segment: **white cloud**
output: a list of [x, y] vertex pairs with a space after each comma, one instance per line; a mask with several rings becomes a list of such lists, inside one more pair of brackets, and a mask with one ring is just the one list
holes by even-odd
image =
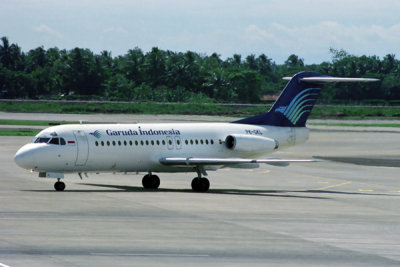
[[33, 27], [33, 30], [39, 33], [41, 33], [45, 35], [48, 35], [52, 37], [61, 38], [59, 39], [63, 38], [63, 35], [50, 27], [44, 24], [42, 24], [39, 26]]
[[398, 24], [387, 27], [377, 25], [365, 26], [349, 26], [332, 21], [324, 21], [317, 24], [291, 27], [278, 23], [272, 23], [263, 28], [253, 24], [248, 26], [244, 31], [243, 36], [244, 41], [249, 45], [256, 47], [263, 47], [268, 51], [276, 51], [280, 50], [284, 52], [288, 55], [292, 53], [322, 55], [326, 54], [330, 47], [338, 48], [342, 48], [351, 53], [358, 54], [377, 54], [382, 56], [382, 53], [394, 53], [398, 52], [397, 44], [400, 43], [400, 24]]
[[280, 64], [293, 52], [305, 59], [306, 63], [318, 63], [324, 60], [330, 60], [329, 47], [342, 48], [355, 55], [365, 54], [383, 56], [388, 53], [400, 54], [400, 23], [398, 19], [400, 11], [400, 0], [337, 0], [333, 1], [321, 0], [267, 0], [236, 1], [226, 0], [205, 0], [201, 1], [187, 0], [117, 0], [113, 1], [105, 0], [58, 1], [48, 0], [34, 1], [28, 0], [1, 0], [0, 17], [0, 32], [12, 42], [18, 42], [24, 51], [43, 45], [48, 47], [57, 46], [61, 48], [85, 47], [97, 52], [108, 48], [115, 55], [123, 54], [135, 45], [147, 51], [154, 46], [175, 51], [185, 51], [190, 50], [208, 53], [216, 52], [225, 57], [229, 57], [236, 53], [244, 55], [264, 53]]

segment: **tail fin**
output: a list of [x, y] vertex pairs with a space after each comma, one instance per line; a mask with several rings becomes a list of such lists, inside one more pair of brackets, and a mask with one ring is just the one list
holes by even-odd
[[310, 113], [320, 93], [322, 83], [331, 82], [365, 82], [378, 81], [377, 79], [359, 78], [339, 78], [327, 76], [314, 72], [299, 72], [291, 78], [286, 77], [283, 79], [291, 79], [288, 83], [277, 100], [269, 111], [269, 112], [232, 122], [234, 123], [258, 125], [267, 125], [287, 127], [304, 127]]

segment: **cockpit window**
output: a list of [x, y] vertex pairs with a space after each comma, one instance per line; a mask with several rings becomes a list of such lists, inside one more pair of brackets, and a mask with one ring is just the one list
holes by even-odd
[[33, 142], [36, 143], [46, 143], [56, 145], [66, 145], [66, 142], [64, 138], [55, 137], [51, 138], [45, 137], [39, 137]]
[[36, 139], [34, 143], [47, 143], [50, 139], [51, 138], [44, 137], [40, 137]]
[[49, 142], [49, 144], [59, 145], [59, 138], [52, 138]]

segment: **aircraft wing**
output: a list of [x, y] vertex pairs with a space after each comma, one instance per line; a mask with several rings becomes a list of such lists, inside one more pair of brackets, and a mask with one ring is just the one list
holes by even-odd
[[166, 165], [181, 166], [192, 166], [215, 165], [232, 165], [249, 164], [264, 163], [276, 166], [287, 166], [291, 163], [300, 163], [317, 162], [321, 162], [321, 160], [309, 159], [285, 159], [275, 158], [257, 159], [235, 158], [205, 158], [185, 157], [187, 158], [181, 157], [164, 157], [159, 160], [162, 164]]

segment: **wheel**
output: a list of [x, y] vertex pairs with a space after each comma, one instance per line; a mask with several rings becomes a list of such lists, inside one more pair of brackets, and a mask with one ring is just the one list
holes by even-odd
[[58, 191], [64, 191], [65, 187], [65, 183], [60, 181], [57, 181], [54, 185], [55, 190]]
[[156, 189], [158, 188], [160, 184], [160, 180], [158, 176], [156, 175], [151, 175], [150, 178], [150, 188], [152, 189]]
[[205, 192], [209, 190], [210, 184], [209, 180], [206, 178], [202, 178], [196, 177], [192, 180], [191, 187], [192, 185], [192, 190], [196, 192]]
[[144, 188], [148, 188], [150, 187], [149, 183], [150, 177], [149, 179], [149, 175], [145, 175], [142, 180], [142, 184]]
[[160, 180], [158, 176], [156, 175], [145, 175], [142, 180], [142, 184], [144, 188], [149, 189], [156, 189], [158, 188], [160, 184]]

